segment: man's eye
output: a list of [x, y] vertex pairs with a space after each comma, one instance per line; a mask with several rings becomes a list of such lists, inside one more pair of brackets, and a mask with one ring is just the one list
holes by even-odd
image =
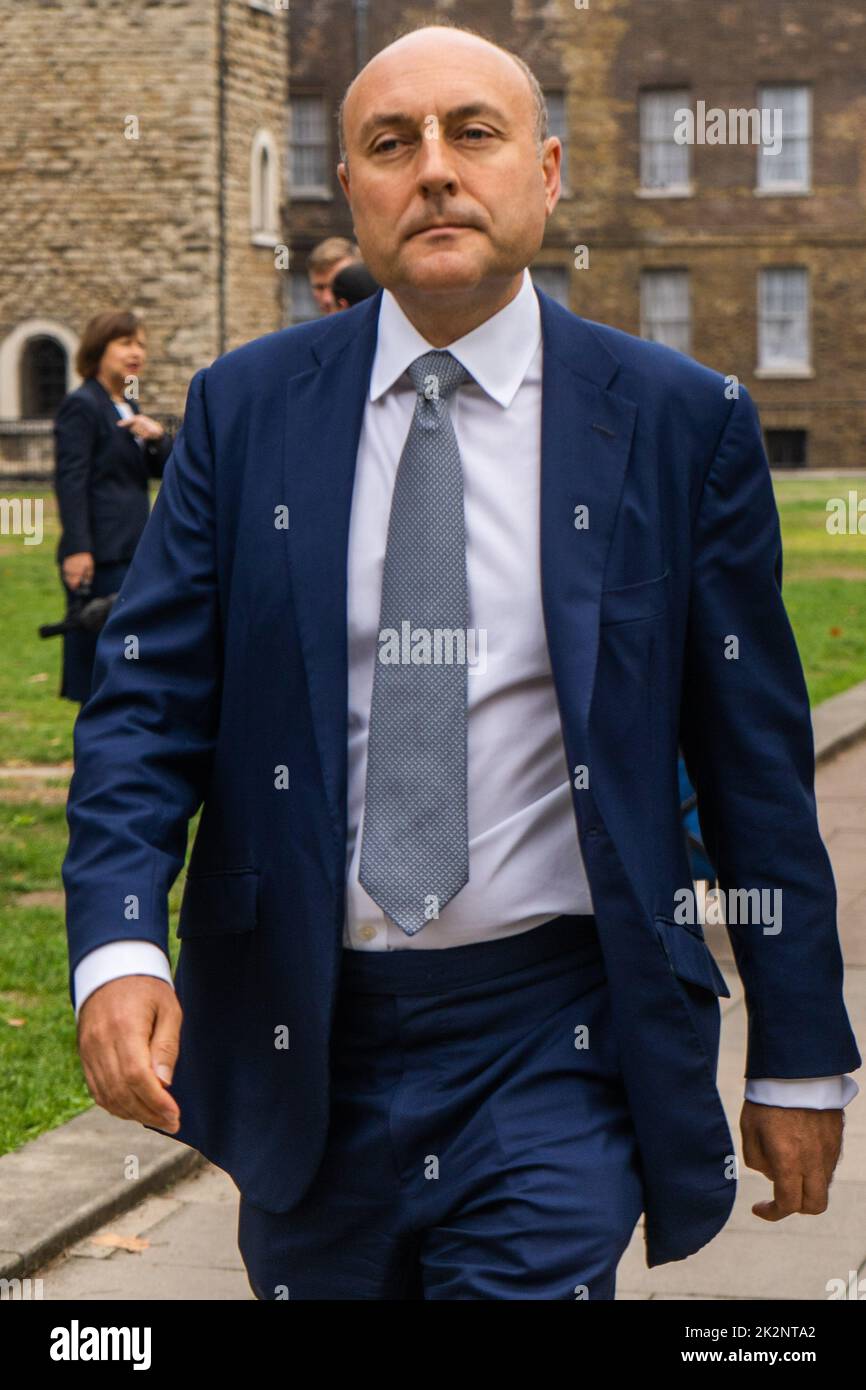
[[373, 152], [376, 153], [383, 153], [388, 152], [387, 147], [392, 147], [399, 143], [398, 137], [390, 137], [383, 140], [375, 146]]
[[[466, 136], [464, 135], [489, 137], [491, 133], [485, 129], [480, 127], [472, 127], [464, 129], [460, 134]], [[472, 143], [480, 143], [480, 141], [476, 140]]]

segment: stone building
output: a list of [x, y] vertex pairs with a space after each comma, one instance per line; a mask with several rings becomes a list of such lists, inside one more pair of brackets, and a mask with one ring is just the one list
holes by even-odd
[[0, 457], [45, 456], [46, 426], [64, 393], [78, 384], [73, 361], [81, 330], [91, 315], [105, 308], [134, 307], [146, 318], [149, 357], [139, 393], [143, 409], [157, 415], [181, 415], [191, 375], [223, 350], [282, 326], [285, 268], [279, 269], [287, 143], [288, 12], [285, 0], [144, 0], [129, 6], [110, 0], [0, 0], [0, 362]]
[[[522, 55], [534, 69], [548, 97], [552, 130], [565, 145], [565, 190], [533, 272], [540, 286], [582, 315], [666, 342], [746, 384], [759, 406], [772, 464], [859, 468], [866, 460], [866, 88], [866, 0], [541, 0], [304, 0], [293, 8], [290, 85], [293, 117], [290, 156], [293, 320], [312, 316], [303, 267], [306, 252], [325, 234], [351, 235], [351, 220], [334, 172], [337, 162], [335, 110], [357, 68], [404, 29], [443, 18], [474, 27]], [[691, 111], [691, 129], [676, 115]]]

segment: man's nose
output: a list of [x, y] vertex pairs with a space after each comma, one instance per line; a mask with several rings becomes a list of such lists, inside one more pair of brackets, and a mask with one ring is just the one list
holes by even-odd
[[457, 186], [457, 177], [450, 151], [440, 132], [422, 136], [417, 178], [419, 187], [426, 192], [437, 192], [447, 189], [452, 192]]

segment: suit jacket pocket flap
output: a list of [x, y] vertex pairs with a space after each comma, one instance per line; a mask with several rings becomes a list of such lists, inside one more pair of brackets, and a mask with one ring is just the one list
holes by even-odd
[[680, 978], [703, 987], [720, 996], [730, 997], [730, 992], [721, 972], [704, 940], [685, 926], [662, 918], [655, 918], [655, 927], [666, 953], [673, 973]]
[[177, 930], [178, 937], [236, 934], [253, 930], [257, 924], [257, 907], [259, 874], [258, 870], [229, 870], [187, 877], [182, 899]]
[[623, 622], [652, 617], [666, 609], [669, 590], [669, 571], [665, 571], [661, 576], [644, 582], [602, 591], [600, 603], [600, 624]]

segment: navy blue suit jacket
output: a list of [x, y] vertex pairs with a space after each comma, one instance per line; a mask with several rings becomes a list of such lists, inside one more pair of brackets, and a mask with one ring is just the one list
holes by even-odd
[[[181, 901], [176, 984], [184, 1015], [173, 1092], [182, 1110], [180, 1138], [229, 1172], [249, 1202], [285, 1212], [307, 1190], [324, 1149], [329, 1109], [329, 1044], [344, 918], [347, 772], [346, 558], [352, 484], [381, 301], [379, 294], [350, 311], [255, 339], [195, 373], [158, 499], [97, 649], [93, 693], [77, 722], [65, 878], [71, 972], [89, 949], [125, 936], [167, 945], [167, 892], [184, 864], [189, 818], [204, 804]], [[729, 929], [749, 1008], [747, 1077], [804, 1077], [849, 1072], [861, 1063], [843, 1001], [834, 880], [816, 820], [811, 722], [802, 669], [782, 599], [780, 529], [756, 411], [747, 390], [729, 400], [723, 377], [681, 354], [574, 315], [540, 293], [544, 349], [540, 521], [544, 617], [569, 766], [590, 769], [573, 792], [575, 828], [587, 870], [609, 979], [623, 1071], [645, 1173], [647, 1263], [681, 1259], [711, 1239], [726, 1221], [735, 1197], [734, 1146], [715, 1084], [723, 980], [698, 927], [675, 921], [675, 892], [692, 887], [680, 820], [677, 757], [680, 742], [699, 798], [703, 834], [723, 888], [783, 888], [783, 931], [774, 935], [745, 924]], [[739, 660], [724, 656], [729, 634], [739, 638]], [[275, 1029], [289, 1028], [289, 1049], [275, 1047]]]

